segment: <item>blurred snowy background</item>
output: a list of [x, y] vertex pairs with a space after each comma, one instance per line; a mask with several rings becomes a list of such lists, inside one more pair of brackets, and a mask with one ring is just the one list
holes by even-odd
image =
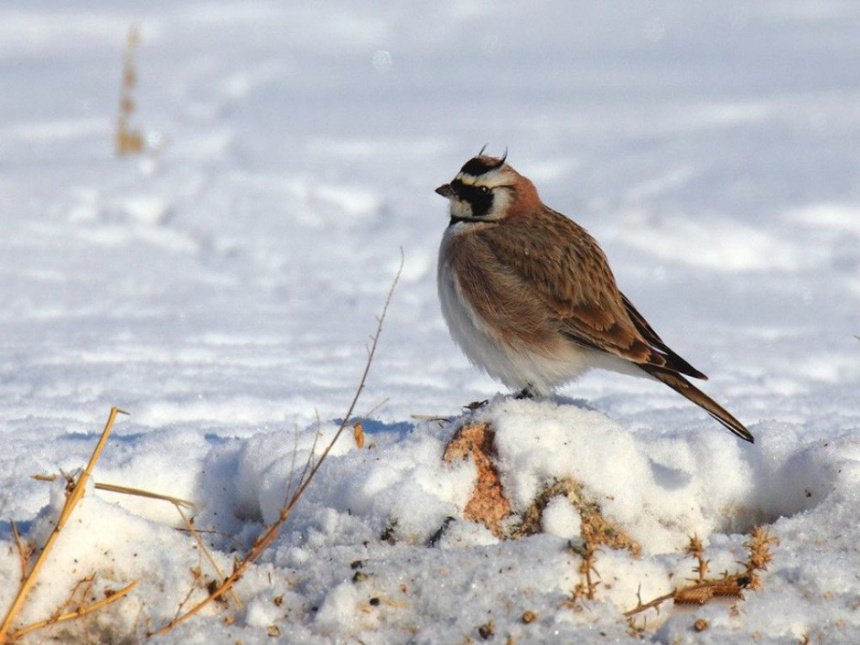
[[[852, 2], [444, 2], [424, 3], [128, 2], [69, 3], [37, 0], [0, 6], [0, 450], [0, 540], [10, 541], [9, 518], [27, 525], [49, 501], [49, 488], [29, 476], [83, 465], [110, 405], [128, 409], [95, 478], [158, 490], [219, 507], [221, 520], [204, 513], [199, 522], [249, 537], [266, 511], [265, 458], [289, 458], [295, 430], [312, 433], [317, 415], [325, 425], [343, 414], [366, 358], [365, 346], [404, 248], [405, 268], [359, 410], [374, 410], [364, 429], [408, 463], [437, 453], [452, 430], [414, 421], [414, 414], [456, 415], [467, 402], [492, 396], [500, 387], [468, 364], [448, 337], [435, 294], [435, 256], [447, 220], [445, 202], [432, 192], [485, 144], [535, 181], [546, 203], [578, 220], [602, 243], [624, 291], [672, 347], [711, 377], [705, 389], [748, 425], [759, 443], [746, 447], [667, 387], [599, 372], [563, 389], [562, 403], [599, 410], [611, 432], [620, 432], [659, 464], [687, 451], [700, 455], [684, 467], [691, 507], [712, 494], [769, 522], [793, 515], [781, 538], [792, 552], [812, 539], [841, 538], [786, 565], [784, 585], [753, 618], [727, 619], [714, 638], [745, 642], [754, 631], [774, 639], [818, 633], [831, 642], [859, 630], [860, 568], [856, 554], [860, 372], [860, 5]], [[352, 620], [332, 566], [316, 585], [301, 587], [293, 616], [244, 616], [233, 631], [250, 643], [266, 621], [295, 626], [295, 640], [329, 637], [454, 642], [480, 623], [470, 615], [443, 621], [420, 592], [408, 610], [412, 637], [384, 617], [369, 626]], [[133, 22], [140, 26], [133, 125], [143, 132], [149, 152], [119, 159], [113, 149], [125, 37]], [[308, 548], [341, 562], [344, 535], [308, 510], [269, 565], [287, 578]], [[547, 621], [516, 638], [586, 637], [596, 625], [622, 637], [627, 625], [595, 612], [588, 620], [559, 607], [558, 598], [541, 600]], [[395, 491], [415, 478], [406, 466], [382, 476], [370, 464], [354, 473], [347, 454], [343, 472], [332, 461], [330, 478], [386, 476]], [[716, 506], [678, 532], [730, 530], [733, 519]], [[378, 533], [386, 511], [362, 499], [355, 535]], [[345, 517], [344, 490], [322, 484], [313, 508]], [[414, 572], [434, 562], [419, 542], [396, 566]], [[103, 495], [156, 524], [174, 515]], [[172, 597], [156, 610], [153, 590], [141, 589], [157, 622], [176, 608]], [[414, 528], [419, 533], [447, 514], [435, 507]], [[561, 547], [539, 539], [521, 560]], [[0, 567], [7, 582], [18, 575], [11, 554]], [[475, 603], [481, 616], [500, 602], [493, 596]], [[328, 601], [332, 610], [321, 619], [308, 608]], [[825, 592], [841, 594], [804, 614]], [[475, 551], [452, 566], [467, 572]], [[438, 493], [455, 510], [459, 494]], [[141, 633], [115, 622], [108, 631]]]

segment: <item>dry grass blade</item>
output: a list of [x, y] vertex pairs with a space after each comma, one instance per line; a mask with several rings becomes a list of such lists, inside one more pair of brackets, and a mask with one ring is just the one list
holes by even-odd
[[39, 571], [53, 547], [61, 531], [77, 504], [83, 496], [89, 478], [95, 465], [99, 459], [113, 427], [117, 414], [129, 414], [113, 406], [100, 438], [92, 454], [88, 463], [71, 490], [67, 495], [65, 503], [55, 526], [34, 564], [32, 569], [23, 581], [15, 598], [6, 615], [0, 628], [0, 643], [6, 642], [12, 623], [22, 607], [27, 595], [34, 583]]
[[108, 483], [95, 483], [95, 489], [122, 494], [160, 500], [169, 502], [175, 505], [191, 509], [196, 508], [194, 503], [188, 500], [150, 491]]
[[386, 315], [403, 269], [404, 260], [402, 250], [400, 264], [386, 297], [381, 314], [378, 318], [376, 330], [372, 336], [364, 368], [348, 409], [332, 439], [328, 443], [319, 458], [310, 466], [314, 452], [313, 448], [305, 471], [299, 481], [296, 490], [282, 508], [276, 521], [264, 530], [245, 557], [236, 563], [233, 573], [223, 581], [221, 585], [193, 607], [180, 615], [150, 636], [160, 636], [169, 632], [181, 623], [195, 615], [204, 607], [232, 589], [250, 567], [277, 537], [280, 528], [287, 519], [349, 423], [365, 385], [378, 343]]
[[360, 449], [364, 448], [365, 444], [365, 436], [361, 422], [355, 422], [353, 426], [353, 433], [356, 447]]
[[410, 418], [419, 421], [429, 421], [450, 422], [454, 417], [436, 415], [422, 414], [410, 414]]
[[27, 626], [20, 629], [9, 635], [9, 641], [15, 641], [32, 632], [50, 625], [82, 617], [117, 601], [127, 595], [137, 587], [140, 581], [134, 581], [121, 589], [90, 605], [85, 606], [69, 612], [59, 614], [50, 618]]
[[[197, 543], [199, 548], [219, 578], [219, 583], [225, 579], [226, 577], [220, 568], [203, 541], [200, 534], [186, 515], [178, 503], [175, 506], [183, 521], [187, 529], [192, 535]], [[231, 590], [231, 596], [236, 604], [240, 609], [244, 606], [235, 591]]]

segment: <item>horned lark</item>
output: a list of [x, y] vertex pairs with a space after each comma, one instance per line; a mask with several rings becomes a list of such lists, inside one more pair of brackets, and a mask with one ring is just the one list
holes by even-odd
[[441, 242], [438, 265], [438, 288], [442, 310], [452, 336], [470, 360], [510, 388], [520, 390], [523, 396], [544, 395], [593, 367], [642, 376], [646, 374], [662, 382], [702, 408], [740, 438], [753, 443], [753, 436], [737, 419], [683, 377], [708, 378], [669, 348], [616, 285], [615, 278], [598, 243], [579, 225], [543, 204], [533, 183], [500, 159], [480, 154], [467, 162], [452, 181], [435, 190], [450, 201], [450, 222]]

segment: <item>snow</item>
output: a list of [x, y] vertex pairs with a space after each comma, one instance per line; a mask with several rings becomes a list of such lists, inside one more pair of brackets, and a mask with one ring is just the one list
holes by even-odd
[[[460, 642], [491, 622], [496, 642], [634, 640], [622, 613], [694, 577], [695, 560], [681, 552], [693, 534], [703, 539], [712, 572], [736, 571], [750, 527], [761, 525], [780, 540], [759, 590], [746, 590], [743, 601], [649, 611], [644, 637], [659, 642], [859, 642], [860, 590], [860, 156], [860, 6], [849, 2], [567, 3], [326, 3], [231, 2], [69, 3], [44, 0], [0, 8], [0, 225], [0, 609], [11, 604], [21, 574], [10, 521], [30, 544], [44, 543], [62, 506], [64, 479], [46, 484], [31, 475], [76, 472], [87, 462], [111, 405], [126, 409], [93, 475], [95, 481], [142, 488], [194, 501], [195, 523], [224, 572], [278, 514], [307, 459], [331, 439], [358, 384], [369, 340], [404, 249], [405, 265], [358, 410], [367, 445], [358, 449], [349, 424], [276, 540], [235, 588], [243, 606], [217, 603], [159, 640], [166, 643], [265, 642], [276, 627], [283, 642]], [[515, 401], [459, 354], [441, 318], [435, 287], [435, 256], [446, 222], [446, 203], [432, 192], [485, 144], [535, 181], [546, 203], [574, 217], [602, 243], [622, 289], [672, 347], [711, 377], [703, 388], [751, 428], [756, 445], [739, 442], [700, 410], [657, 382], [593, 372], [546, 401]], [[172, 505], [90, 488], [61, 535], [15, 625], [50, 617], [81, 579], [95, 573], [94, 595], [140, 581], [129, 596], [89, 616], [33, 634], [87, 642], [138, 641], [199, 599], [214, 574]], [[443, 463], [445, 444], [463, 422], [489, 421], [496, 432], [496, 466], [511, 506], [521, 513], [549, 481], [571, 477], [643, 547], [641, 557], [603, 547], [596, 553], [596, 598], [570, 603], [579, 575], [579, 514], [560, 496], [549, 502], [539, 534], [507, 541], [462, 516], [477, 477], [472, 461]], [[135, 21], [140, 27], [133, 126], [140, 128], [150, 151], [121, 159], [112, 152], [126, 32]], [[472, 412], [461, 406], [485, 399], [490, 403]]]

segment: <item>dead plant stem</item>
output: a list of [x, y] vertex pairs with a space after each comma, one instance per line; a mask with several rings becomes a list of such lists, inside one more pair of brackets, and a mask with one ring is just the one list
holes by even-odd
[[365, 365], [351, 402], [336, 432], [312, 467], [306, 469], [313, 459], [313, 449], [295, 491], [280, 511], [278, 519], [268, 527], [257, 539], [248, 554], [235, 565], [233, 573], [224, 580], [221, 585], [193, 607], [173, 620], [151, 636], [161, 636], [169, 632], [181, 623], [195, 615], [204, 607], [232, 589], [250, 567], [276, 538], [280, 528], [290, 515], [347, 426], [365, 386], [381, 333], [384, 321], [394, 293], [402, 272], [404, 262], [402, 250], [400, 264], [388, 292], [380, 315], [377, 319], [376, 330], [372, 336]]
[[85, 491], [87, 482], [104, 448], [112, 430], [117, 414], [128, 414], [116, 407], [112, 407], [104, 429], [87, 465], [72, 489], [67, 495], [64, 505], [56, 524], [29, 573], [24, 579], [12, 604], [7, 612], [0, 629], [0, 643], [7, 642], [10, 629], [13, 621], [20, 611], [27, 596], [36, 579], [38, 573], [52, 549], [60, 533]]

